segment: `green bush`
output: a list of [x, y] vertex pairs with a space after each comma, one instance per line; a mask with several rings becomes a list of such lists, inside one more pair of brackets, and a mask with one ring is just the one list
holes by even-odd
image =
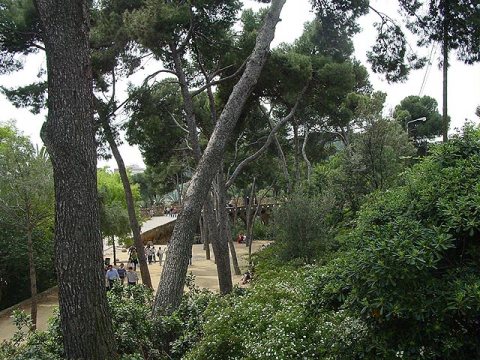
[[401, 357], [407, 359], [471, 359], [480, 357], [480, 273], [479, 269], [480, 201], [480, 135], [479, 130], [467, 128], [465, 133], [434, 149], [433, 154], [406, 174], [404, 185], [373, 195], [359, 211], [356, 228], [350, 235], [344, 253], [318, 272], [309, 305], [312, 315], [326, 311], [345, 311], [367, 323], [369, 348], [357, 356], [368, 359]]
[[326, 255], [333, 244], [333, 239], [334, 235], [329, 219], [329, 215], [332, 209], [332, 204], [327, 197], [314, 197], [301, 193], [294, 193], [286, 203], [276, 209], [274, 216], [275, 220], [274, 231], [274, 237], [279, 247], [279, 256], [285, 261], [289, 261], [293, 259], [299, 259], [303, 262], [310, 263], [319, 258]]

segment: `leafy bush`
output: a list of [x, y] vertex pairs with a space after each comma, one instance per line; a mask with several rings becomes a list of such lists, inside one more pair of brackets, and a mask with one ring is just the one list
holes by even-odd
[[312, 292], [309, 306], [313, 314], [330, 310], [347, 312], [368, 324], [370, 347], [357, 356], [368, 359], [401, 357], [405, 359], [471, 359], [480, 357], [480, 273], [479, 269], [480, 201], [480, 187], [477, 182], [480, 175], [480, 131], [467, 127], [465, 133], [434, 149], [433, 154], [407, 173], [404, 185], [372, 196], [359, 212], [356, 229], [350, 234], [346, 251], [316, 275], [316, 287]]
[[327, 197], [313, 197], [300, 193], [296, 193], [282, 206], [276, 209], [274, 217], [276, 219], [274, 229], [274, 237], [278, 243], [279, 247], [279, 255], [283, 260], [288, 261], [295, 259], [310, 263], [327, 253], [332, 243], [333, 234], [328, 220], [332, 205]]

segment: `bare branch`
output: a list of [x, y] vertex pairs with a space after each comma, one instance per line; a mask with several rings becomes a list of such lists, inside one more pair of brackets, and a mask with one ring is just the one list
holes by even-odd
[[306, 91], [310, 83], [307, 83], [298, 96], [295, 104], [292, 108], [289, 114], [280, 120], [271, 131], [267, 138], [263, 146], [255, 153], [249, 157], [245, 159], [239, 164], [226, 184], [227, 189], [231, 186], [240, 173], [247, 165], [261, 156], [265, 152], [272, 141], [276, 132], [293, 117], [295, 113], [301, 98], [302, 98]]
[[[192, 92], [191, 91], [191, 96], [194, 97], [198, 95], [208, 88], [219, 84], [223, 82], [238, 76], [245, 66], [247, 62], [247, 58], [237, 70], [234, 74], [228, 76], [215, 81], [213, 81], [209, 82], [198, 89]], [[217, 71], [218, 74], [222, 71], [220, 70], [224, 70], [229, 67], [227, 67]]]
[[185, 128], [179, 123], [175, 117], [171, 112], [167, 110], [168, 113], [174, 122], [181, 130], [187, 134], [189, 134], [189, 130]]

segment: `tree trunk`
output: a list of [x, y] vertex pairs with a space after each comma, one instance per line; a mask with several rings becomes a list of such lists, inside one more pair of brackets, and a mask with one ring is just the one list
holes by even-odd
[[[448, 142], [448, 80], [449, 52], [448, 33], [448, 21], [444, 19], [443, 28], [443, 37], [442, 41], [443, 55], [443, 103], [442, 126], [443, 142]], [[448, 12], [448, 8], [446, 4], [445, 12]], [[446, 14], [446, 18], [448, 18], [448, 14]]]
[[29, 275], [30, 279], [31, 301], [31, 318], [33, 326], [31, 327], [35, 330], [37, 327], [37, 312], [38, 308], [37, 299], [37, 283], [36, 268], [34, 258], [34, 252], [32, 234], [32, 229], [28, 226], [27, 237], [28, 256], [29, 262]]
[[296, 119], [294, 119], [293, 123], [294, 137], [293, 142], [294, 140], [294, 152], [295, 172], [295, 184], [298, 184], [300, 180], [300, 171], [299, 150], [299, 144], [298, 129], [298, 125], [296, 121]]
[[[292, 187], [286, 159], [280, 143], [275, 133], [274, 137], [274, 141], [277, 149], [278, 154], [280, 158], [285, 179], [287, 186], [287, 193], [289, 193], [292, 191]], [[271, 119], [269, 119], [269, 123], [270, 129], [273, 129], [274, 125]]]
[[204, 215], [206, 220], [209, 225], [209, 232], [211, 236], [211, 241], [214, 254], [218, 278], [219, 282], [220, 294], [227, 294], [231, 292], [233, 288], [230, 265], [228, 244], [225, 238], [222, 238], [215, 216], [213, 202], [211, 198], [205, 202], [204, 209]]
[[99, 359], [116, 358], [115, 343], [111, 320], [106, 299], [102, 243], [100, 227], [96, 177], [96, 148], [93, 109], [93, 89], [89, 42], [88, 2], [75, 0], [36, 0], [35, 2], [43, 28], [43, 39], [46, 51], [48, 76], [48, 117], [42, 129], [41, 135], [50, 155], [53, 166], [55, 191], [55, 254], [59, 293], [60, 318], [65, 357], [69, 359]]
[[177, 221], [171, 240], [171, 255], [167, 259], [156, 296], [154, 307], [154, 312], [169, 312], [175, 309], [180, 303], [186, 274], [188, 266], [188, 246], [190, 246], [203, 204], [206, 198], [214, 177], [220, 166], [227, 141], [258, 78], [264, 65], [280, 14], [286, 0], [273, 0], [269, 11], [265, 18], [265, 22], [257, 37], [255, 47], [249, 59], [242, 77], [234, 87], [215, 128], [200, 162], [191, 180], [190, 185], [185, 196], [183, 209]]
[[203, 218], [201, 218], [199, 223], [200, 227], [200, 232], [203, 245], [205, 252], [206, 260], [210, 260], [211, 259], [210, 250], [209, 238], [208, 231], [207, 227]]
[[239, 266], [235, 247], [232, 239], [229, 222], [228, 211], [226, 207], [226, 196], [225, 177], [223, 173], [223, 166], [222, 171], [218, 173], [217, 180], [217, 213], [219, 226], [220, 240], [227, 242], [229, 248], [235, 275], [241, 275], [241, 271]]
[[116, 266], [116, 251], [115, 240], [115, 236], [112, 235], [111, 239], [112, 241], [113, 257], [113, 265]]
[[255, 191], [256, 185], [256, 179], [254, 178], [252, 183], [252, 187], [250, 195], [251, 200], [248, 205], [246, 209], [246, 235], [247, 239], [246, 244], [248, 247], [248, 262], [250, 267], [251, 261], [251, 253], [253, 238], [253, 225], [255, 220], [255, 216], [254, 214], [252, 218], [252, 205], [254, 205], [253, 201], [256, 197], [256, 189]]
[[108, 120], [103, 120], [103, 126], [105, 133], [105, 135], [117, 164], [125, 195], [126, 202], [130, 225], [132, 231], [134, 243], [137, 252], [141, 275], [142, 283], [149, 288], [153, 289], [143, 242], [141, 238], [140, 227], [136, 214], [132, 191], [125, 164], [115, 141], [113, 133]]
[[311, 175], [312, 171], [312, 167], [311, 163], [308, 158], [306, 152], [306, 148], [308, 139], [309, 131], [308, 127], [305, 126], [304, 129], [304, 139], [302, 147], [302, 154], [305, 161], [307, 165], [307, 181], [310, 182]]

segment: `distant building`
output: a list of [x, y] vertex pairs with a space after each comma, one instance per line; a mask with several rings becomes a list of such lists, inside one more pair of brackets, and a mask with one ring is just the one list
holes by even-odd
[[[145, 170], [146, 169], [136, 164], [134, 164], [126, 166], [127, 170], [129, 170], [131, 174], [136, 174], [143, 173]], [[115, 174], [116, 173], [118, 173], [118, 168], [114, 169]]]

